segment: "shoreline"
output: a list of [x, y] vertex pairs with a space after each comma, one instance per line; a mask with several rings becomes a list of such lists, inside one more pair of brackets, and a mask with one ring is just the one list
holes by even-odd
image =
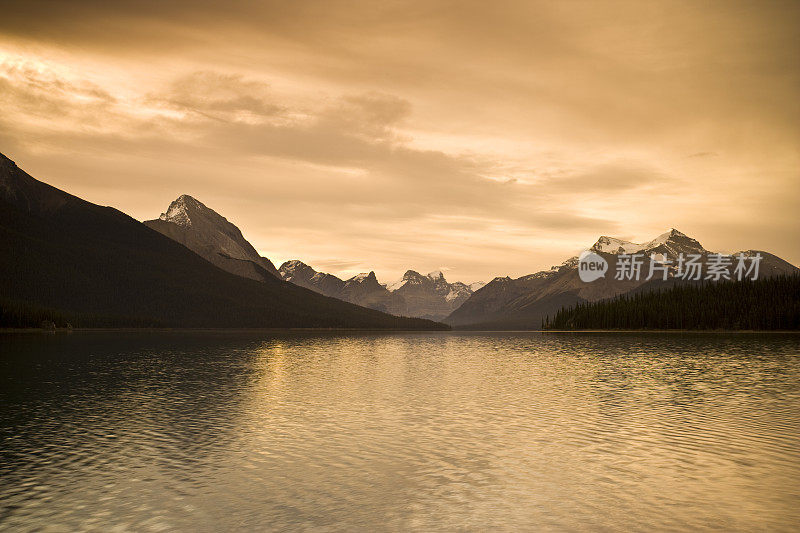
[[133, 327], [119, 328], [57, 328], [53, 330], [47, 330], [40, 328], [0, 328], [0, 334], [7, 333], [46, 333], [50, 334], [61, 333], [82, 333], [105, 332], [130, 333], [198, 332], [196, 333], [209, 332], [247, 333], [270, 332], [301, 332], [305, 331], [316, 332], [332, 332], [347, 331], [370, 332], [447, 332], [451, 330], [400, 329], [338, 328], [137, 328]]
[[0, 334], [32, 334], [37, 333], [48, 334], [93, 333], [268, 333], [291, 332], [308, 332], [329, 333], [346, 332], [373, 333], [425, 333], [448, 334], [511, 333], [563, 334], [598, 333], [605, 333], [609, 334], [620, 333], [677, 333], [726, 334], [800, 334], [800, 330], [718, 330], [670, 329], [593, 329], [571, 330], [497, 330], [491, 329], [483, 330], [473, 329], [429, 330], [402, 329], [329, 328], [82, 328], [46, 330], [39, 328], [0, 328]]

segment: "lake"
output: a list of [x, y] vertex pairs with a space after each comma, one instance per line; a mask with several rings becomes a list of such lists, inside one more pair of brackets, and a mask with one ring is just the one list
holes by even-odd
[[70, 334], [2, 334], [0, 342], [0, 530], [273, 531], [487, 531], [664, 530], [791, 531], [800, 523], [800, 334], [456, 333], [148, 332], [135, 333], [77, 332]]

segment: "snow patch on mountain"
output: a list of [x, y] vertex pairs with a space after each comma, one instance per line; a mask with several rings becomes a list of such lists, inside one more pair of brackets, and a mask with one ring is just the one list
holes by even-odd
[[628, 254], [649, 253], [655, 251], [667, 254], [667, 256], [675, 257], [681, 254], [702, 254], [707, 252], [698, 241], [673, 228], [668, 231], [645, 243], [635, 243], [612, 237], [601, 236], [591, 248], [592, 251], [613, 254]]
[[483, 281], [479, 281], [469, 284], [468, 285], [468, 289], [469, 287], [470, 291], [474, 292], [484, 287], [487, 283]]
[[371, 278], [375, 279], [375, 275], [373, 271], [368, 273], [360, 273], [353, 277], [347, 280], [347, 282], [358, 283], [363, 283]]
[[160, 215], [159, 219], [164, 221], [171, 222], [183, 227], [190, 227], [192, 224], [191, 215], [192, 211], [202, 211], [204, 205], [192, 197], [184, 194], [171, 203], [166, 212]]
[[636, 253], [643, 249], [643, 245], [607, 236], [601, 236], [596, 243], [592, 246], [592, 250], [599, 252], [614, 254], [629, 254]]
[[281, 267], [279, 271], [283, 279], [287, 281], [291, 281], [295, 276], [298, 270], [304, 268], [309, 268], [304, 263], [298, 260], [291, 260], [284, 263]]

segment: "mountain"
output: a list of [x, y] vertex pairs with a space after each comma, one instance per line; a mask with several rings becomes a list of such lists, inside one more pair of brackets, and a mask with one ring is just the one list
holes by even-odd
[[402, 297], [393, 294], [378, 282], [374, 272], [360, 274], [345, 281], [331, 274], [318, 272], [308, 265], [298, 260], [290, 260], [281, 265], [279, 272], [284, 280], [315, 291], [326, 296], [333, 297], [362, 306], [399, 315], [408, 315], [408, 310], [406, 304]]
[[[468, 300], [444, 319], [445, 323], [455, 326], [476, 329], [534, 329], [540, 326], [543, 317], [553, 313], [564, 306], [569, 306], [584, 300], [576, 294], [580, 281], [577, 275], [577, 270], [569, 262], [546, 271], [514, 279], [507, 277], [497, 277], [470, 296]], [[602, 283], [602, 279], [594, 283]]]
[[476, 283], [471, 286], [460, 282], [448, 283], [442, 273], [438, 271], [424, 275], [409, 269], [398, 282], [384, 286], [379, 283], [373, 272], [360, 274], [345, 281], [333, 275], [319, 272], [299, 260], [290, 260], [281, 265], [279, 271], [283, 279], [325, 295], [338, 298], [363, 306], [403, 315], [438, 320], [443, 319], [470, 297], [474, 291], [473, 287], [482, 288], [483, 283]]
[[387, 290], [385, 286], [380, 285], [373, 271], [366, 273], [361, 273], [345, 281], [345, 283], [337, 297], [349, 302], [390, 313], [405, 316], [409, 316], [409, 310], [405, 301], [402, 297]]
[[601, 236], [598, 240], [589, 250], [615, 255], [641, 253], [648, 254], [652, 253], [665, 255], [674, 260], [681, 253], [685, 255], [694, 254], [703, 254], [708, 253], [697, 240], [689, 237], [673, 228], [669, 231], [644, 244], [638, 244], [611, 237]]
[[390, 285], [387, 288], [404, 299], [408, 307], [410, 315], [438, 320], [445, 318], [456, 309], [472, 295], [473, 291], [470, 286], [460, 282], [448, 283], [442, 272], [437, 271], [424, 275], [412, 270], [408, 270], [400, 281]]
[[[674, 262], [679, 255], [699, 254], [706, 258], [710, 253], [696, 240], [676, 230], [672, 229], [650, 241], [640, 244], [602, 235], [590, 249], [608, 262], [610, 274], [590, 283], [582, 282], [578, 274], [578, 257], [573, 257], [550, 269], [518, 278], [497, 278], [476, 292], [443, 321], [453, 326], [474, 329], [539, 329], [543, 318], [554, 315], [561, 307], [569, 307], [579, 303], [599, 301], [635, 290], [651, 290], [665, 284], [675, 284], [674, 280], [662, 281], [640, 279], [619, 281], [614, 278], [618, 256], [623, 253], [627, 254], [640, 253], [646, 256], [641, 272], [648, 273], [650, 253], [664, 256]], [[760, 276], [765, 277], [799, 272], [796, 267], [778, 257], [763, 251], [749, 250], [742, 252], [747, 256], [761, 253]], [[671, 264], [670, 269], [675, 271], [676, 265]]]
[[270, 276], [258, 281], [229, 273], [215, 266], [186, 247], [113, 208], [95, 205], [34, 179], [0, 153], [0, 326], [32, 326], [47, 318], [62, 326], [67, 320], [76, 326], [263, 327], [318, 327], [420, 329], [440, 329], [446, 326], [425, 320], [400, 318], [326, 297]]
[[335, 275], [319, 272], [300, 260], [290, 260], [283, 263], [278, 270], [280, 275], [283, 280], [331, 297], [338, 297], [346, 282]]
[[145, 221], [145, 225], [182, 244], [218, 267], [236, 275], [260, 281], [276, 277], [327, 296], [391, 314], [440, 320], [446, 317], [472, 294], [473, 289], [462, 283], [449, 284], [440, 271], [424, 276], [410, 270], [392, 291], [379, 283], [373, 272], [360, 274], [344, 281], [334, 275], [318, 272], [300, 260], [285, 261], [278, 272], [269, 259], [262, 257], [244, 237], [239, 229], [224, 217], [191, 196], [183, 195], [170, 204], [169, 208], [158, 219]]
[[145, 225], [182, 244], [213, 264], [231, 273], [244, 277], [261, 281], [271, 277], [280, 279], [280, 275], [270, 260], [260, 256], [254, 248], [243, 236], [240, 230], [233, 224], [213, 210], [189, 195], [180, 195], [158, 219], [145, 221]]
[[333, 275], [316, 271], [311, 267], [299, 260], [291, 260], [282, 264], [278, 272], [284, 280], [315, 291], [328, 296], [335, 297], [340, 294], [345, 284], [345, 281]]
[[482, 288], [488, 283], [483, 281], [477, 281], [479, 282], [474, 282], [468, 285], [469, 290], [473, 293]]

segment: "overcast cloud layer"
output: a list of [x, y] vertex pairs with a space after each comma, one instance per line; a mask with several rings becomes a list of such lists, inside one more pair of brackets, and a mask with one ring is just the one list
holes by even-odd
[[0, 25], [0, 149], [32, 175], [93, 202], [114, 206], [142, 220], [157, 217], [180, 193], [194, 196], [233, 221], [260, 252], [278, 263], [294, 257], [345, 277], [373, 268], [381, 281], [392, 281], [410, 267], [423, 272], [442, 268], [450, 279], [468, 281], [535, 272], [576, 254], [603, 234], [644, 242], [674, 226], [710, 248], [727, 251], [759, 247], [800, 264], [800, 5], [796, 2], [428, 2], [235, 2], [77, 1], [5, 3]]

